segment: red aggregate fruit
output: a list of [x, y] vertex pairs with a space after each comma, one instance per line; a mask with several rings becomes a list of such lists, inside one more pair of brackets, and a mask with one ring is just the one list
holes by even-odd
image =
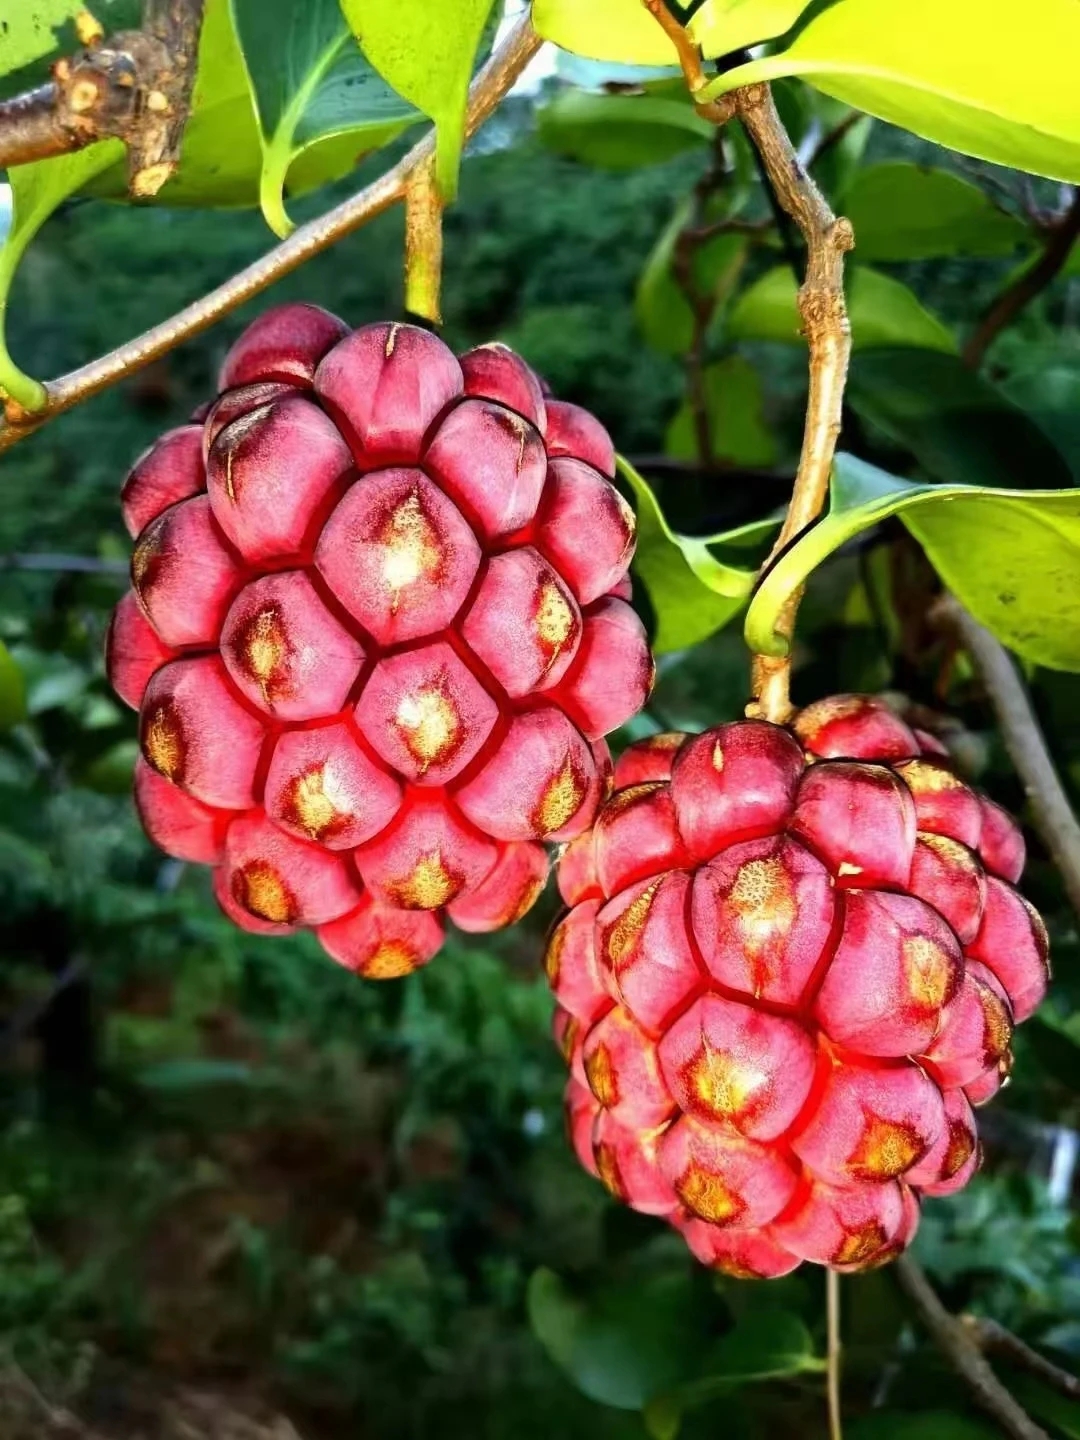
[[875, 697], [839, 696], [808, 706], [786, 728], [754, 720], [721, 725], [695, 737], [667, 733], [632, 744], [614, 766], [615, 789], [590, 829], [563, 848], [557, 878], [568, 908], [549, 936], [544, 966], [557, 1003], [555, 1033], [570, 1070], [566, 1106], [571, 1139], [582, 1164], [630, 1207], [669, 1221], [701, 1262], [737, 1276], [777, 1277], [808, 1260], [848, 1272], [886, 1263], [914, 1238], [922, 1197], [950, 1194], [965, 1185], [981, 1161], [974, 1113], [1008, 1078], [1012, 1029], [1040, 1004], [1049, 978], [1047, 934], [1038, 914], [1014, 888], [1024, 864], [1024, 841], [1016, 822], [954, 775], [941, 748]]
[[131, 590], [116, 607], [106, 659], [117, 694], [140, 713], [136, 801], [147, 834], [172, 856], [214, 866], [214, 891], [226, 915], [255, 934], [278, 934], [310, 926], [334, 960], [370, 979], [403, 975], [439, 950], [447, 918], [471, 933], [514, 923], [533, 904], [547, 879], [547, 843], [584, 835], [611, 783], [611, 758], [602, 737], [637, 713], [651, 688], [653, 668], [644, 630], [629, 602], [635, 517], [614, 486], [614, 449], [602, 425], [581, 408], [551, 398], [527, 364], [504, 345], [483, 345], [457, 358], [436, 335], [391, 322], [353, 330], [314, 305], [288, 305], [262, 315], [230, 349], [203, 420], [169, 431], [139, 460], [122, 488], [123, 519], [135, 539]]

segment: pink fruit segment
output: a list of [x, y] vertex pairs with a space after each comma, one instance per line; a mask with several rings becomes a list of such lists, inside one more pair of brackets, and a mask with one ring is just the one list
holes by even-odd
[[141, 611], [134, 591], [129, 591], [115, 608], [106, 640], [106, 664], [111, 684], [121, 699], [133, 709], [138, 709], [150, 679], [157, 670], [176, 655], [162, 640]]
[[188, 425], [167, 432], [138, 460], [122, 486], [121, 503], [124, 521], [130, 535], [136, 537], [169, 506], [195, 495], [206, 488], [205, 473], [202, 461], [202, 426]]
[[226, 811], [215, 810], [192, 798], [152, 769], [140, 755], [136, 763], [134, 779], [135, 804], [141, 821], [149, 836], [159, 848], [178, 859], [214, 866], [223, 858], [226, 830], [233, 815]]
[[215, 518], [228, 539], [253, 566], [274, 558], [298, 555], [305, 546], [310, 525], [343, 482], [353, 462], [347, 447], [330, 419], [309, 398], [286, 397], [248, 412], [221, 430], [211, 446], [207, 463], [208, 490]]
[[[147, 832], [173, 855], [214, 866], [214, 890], [225, 913], [253, 935], [312, 928], [339, 963], [370, 979], [408, 973], [434, 955], [448, 920], [473, 933], [509, 926], [535, 903], [548, 874], [549, 846], [570, 846], [575, 898], [598, 885], [591, 843], [577, 845], [612, 789], [613, 760], [604, 738], [642, 704], [653, 674], [644, 631], [629, 605], [634, 516], [613, 485], [614, 449], [603, 427], [582, 409], [555, 401], [525, 361], [501, 344], [479, 346], [458, 359], [437, 336], [411, 325], [384, 322], [353, 331], [317, 306], [290, 304], [263, 314], [231, 347], [220, 371], [220, 392], [140, 458], [123, 488], [124, 521], [137, 537], [131, 594], [118, 605], [108, 639], [108, 670], [120, 697], [140, 711], [139, 802]], [[614, 982], [590, 961], [596, 1007], [588, 1004], [577, 939], [566, 951], [566, 1002], [592, 1024], [614, 1005]], [[587, 1025], [566, 1012], [558, 1026], [582, 1086]]]
[[347, 335], [324, 357], [315, 374], [316, 394], [342, 426], [360, 457], [411, 462], [420, 458], [427, 430], [449, 404], [463, 393], [462, 369], [451, 351], [435, 335], [410, 325], [385, 323], [366, 326]]
[[569, 584], [581, 605], [587, 605], [613, 588], [625, 575], [633, 552], [634, 534], [634, 512], [599, 470], [578, 460], [568, 458], [549, 460], [547, 488], [535, 543]]
[[228, 352], [220, 371], [218, 389], [224, 391], [262, 380], [286, 381], [295, 384], [311, 384], [318, 363], [329, 350], [348, 334], [348, 327], [334, 315], [314, 305], [294, 303], [267, 312], [249, 326]]
[[497, 341], [476, 347], [459, 357], [466, 396], [487, 398], [518, 413], [543, 433], [548, 422], [544, 394], [537, 377], [524, 361], [506, 346]]
[[411, 973], [425, 964], [438, 952], [444, 937], [443, 926], [433, 913], [421, 911], [409, 911], [387, 907], [365, 896], [358, 907], [349, 914], [320, 926], [317, 932], [321, 943], [331, 957], [347, 968], [368, 979], [395, 979]]
[[545, 483], [548, 462], [540, 432], [516, 411], [488, 400], [467, 399], [452, 409], [435, 433], [422, 459], [426, 470], [451, 497], [484, 539], [493, 540], [526, 528], [535, 515]]
[[365, 656], [361, 643], [328, 611], [303, 571], [286, 571], [267, 575], [244, 587], [231, 605], [221, 632], [221, 653], [234, 683], [253, 705], [282, 721], [305, 721], [335, 714], [343, 708], [357, 680]]
[[847, 1272], [885, 1264], [912, 1242], [923, 1198], [955, 1193], [981, 1163], [973, 1109], [989, 1100], [1009, 1076], [1013, 1025], [1039, 1004], [1048, 980], [1046, 932], [1037, 914], [1013, 887], [1023, 859], [1023, 837], [1009, 816], [954, 777], [942, 747], [873, 697], [838, 696], [808, 708], [786, 729], [752, 719], [719, 726], [698, 736], [660, 735], [631, 745], [616, 764], [614, 793], [559, 859], [558, 886], [569, 908], [548, 939], [546, 970], [560, 1008], [556, 1031], [571, 1077], [567, 1098], [573, 1142], [583, 1164], [622, 1202], [674, 1225], [701, 1262], [734, 1276], [779, 1277], [806, 1260]]

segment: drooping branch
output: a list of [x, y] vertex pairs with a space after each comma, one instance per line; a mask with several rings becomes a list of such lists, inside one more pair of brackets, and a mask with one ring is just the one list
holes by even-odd
[[993, 301], [965, 345], [963, 352], [964, 362], [972, 369], [978, 368], [995, 339], [1061, 272], [1080, 233], [1080, 187], [1074, 187], [1071, 203], [1056, 217], [1044, 225], [1044, 248], [1036, 261], [1020, 273]]
[[946, 1309], [917, 1261], [908, 1252], [895, 1262], [895, 1272], [899, 1282], [912, 1301], [926, 1329], [966, 1384], [979, 1407], [992, 1418], [1012, 1440], [1049, 1440], [1047, 1433], [1034, 1423], [997, 1377], [965, 1325]]
[[[778, 205], [800, 230], [808, 252], [805, 277], [798, 293], [798, 307], [809, 350], [809, 392], [799, 466], [785, 522], [766, 565], [817, 518], [824, 506], [840, 425], [851, 343], [843, 286], [844, 256], [855, 244], [851, 222], [835, 215], [801, 161], [782, 123], [767, 85], [755, 84], [737, 89], [714, 101], [697, 100], [707, 83], [700, 53], [684, 27], [663, 0], [641, 0], [673, 44], [699, 114], [721, 125], [736, 116], [742, 121], [759, 156]], [[784, 657], [755, 656], [752, 671], [752, 699], [746, 713], [782, 723], [790, 716], [790, 650]], [[776, 631], [790, 646], [802, 590], [789, 597], [778, 618]]]
[[70, 153], [107, 138], [121, 139], [128, 149], [130, 194], [141, 198], [156, 194], [177, 166], [181, 139], [188, 114], [205, 0], [145, 0], [142, 28], [103, 39], [99, 29], [83, 27], [84, 49], [55, 63], [52, 82], [0, 103], [0, 169]]
[[961, 1317], [961, 1322], [984, 1353], [995, 1355], [1030, 1374], [1052, 1389], [1072, 1400], [1080, 1400], [1080, 1378], [1055, 1364], [995, 1320], [988, 1318], [966, 1314]]
[[944, 630], [950, 631], [968, 653], [994, 707], [1005, 746], [1024, 787], [1030, 805], [1033, 822], [1061, 874], [1065, 890], [1076, 913], [1080, 916], [1080, 827], [1058, 775], [1022, 679], [1006, 649], [954, 598], [946, 595], [934, 606], [932, 618]]
[[[381, 178], [323, 215], [297, 228], [287, 239], [214, 290], [165, 321], [100, 358], [46, 384], [46, 403], [33, 414], [8, 407], [7, 423], [0, 427], [0, 451], [14, 444], [52, 418], [113, 385], [214, 324], [217, 320], [314, 256], [403, 199], [411, 174], [434, 155], [434, 134], [428, 134]], [[522, 18], [474, 80], [469, 97], [467, 133], [472, 134], [487, 118], [524, 69], [541, 44], [527, 17]]]

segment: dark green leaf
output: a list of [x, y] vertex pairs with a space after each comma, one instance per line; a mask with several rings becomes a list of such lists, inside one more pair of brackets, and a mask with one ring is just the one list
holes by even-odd
[[637, 522], [637, 545], [634, 561], [634, 572], [645, 586], [657, 619], [653, 647], [657, 654], [690, 647], [722, 627], [743, 608], [752, 589], [756, 570], [750, 551], [745, 568], [719, 561], [709, 550], [709, 544], [751, 545], [776, 529], [776, 521], [771, 520], [707, 539], [676, 535], [668, 525], [647, 482], [624, 460], [619, 458], [620, 473], [634, 493]]
[[104, 794], [123, 795], [131, 788], [134, 766], [139, 753], [138, 743], [133, 739], [118, 742], [88, 765], [81, 778], [83, 784], [88, 788]]
[[392, 139], [420, 115], [397, 95], [361, 54], [336, 0], [312, 0], [300, 7], [288, 0], [230, 0], [261, 128], [264, 147], [259, 199], [268, 222], [280, 236], [292, 229], [283, 205], [286, 178], [297, 155], [335, 136], [347, 146], [353, 162]]
[[24, 676], [27, 714], [33, 716], [62, 707], [86, 691], [91, 681], [88, 671], [63, 655], [19, 645], [13, 649], [12, 656]]
[[709, 143], [714, 127], [696, 114], [688, 99], [669, 99], [652, 96], [604, 95], [568, 90], [539, 112], [537, 124], [540, 137], [551, 150], [581, 162], [605, 168], [624, 169], [664, 161], [684, 150]]
[[1012, 374], [1000, 387], [1004, 394], [1023, 409], [1053, 443], [1068, 464], [1074, 477], [1080, 480], [1080, 362], [1061, 354], [1053, 348], [1026, 347], [1022, 353], [1025, 368]]
[[686, 1271], [680, 1270], [607, 1287], [579, 1298], [554, 1271], [539, 1269], [530, 1279], [527, 1300], [530, 1324], [551, 1357], [587, 1397], [618, 1409], [641, 1410], [652, 1400], [687, 1379], [700, 1361], [703, 1345], [703, 1318]]
[[869, 166], [860, 171], [842, 199], [842, 210], [854, 226], [859, 260], [900, 261], [931, 257], [958, 255], [987, 256], [1008, 254], [1033, 236], [1021, 220], [998, 209], [976, 185], [950, 172], [906, 162], [895, 161]]
[[[776, 439], [763, 417], [764, 391], [759, 373], [742, 355], [730, 355], [703, 371], [703, 385], [711, 448], [714, 457], [747, 467], [768, 467], [776, 460]], [[699, 458], [693, 411], [687, 399], [680, 407], [667, 430], [666, 452], [675, 458], [694, 460]]]
[[[909, 288], [891, 277], [861, 266], [852, 270], [847, 295], [854, 350], [888, 346], [906, 346], [953, 352], [957, 346], [953, 335], [941, 321], [929, 312]], [[797, 282], [790, 268], [781, 265], [767, 272], [737, 298], [732, 306], [726, 323], [726, 334], [733, 340], [765, 340], [803, 344], [797, 305]]]
[[1080, 1404], [1046, 1387], [1032, 1377], [1013, 1373], [1008, 1376], [1008, 1386], [1019, 1402], [1028, 1413], [1073, 1440], [1080, 1440]]
[[845, 102], [955, 150], [1005, 165], [1069, 181], [1080, 180], [1080, 107], [1076, 99], [1075, 57], [1080, 48], [1080, 7], [1071, 0], [1030, 0], [1024, 5], [998, 0], [988, 7], [985, 0], [913, 0], [883, 10], [879, 0], [844, 0], [814, 6], [806, 23], [795, 30], [786, 49], [725, 71], [703, 93], [711, 96], [752, 83], [795, 74]]
[[494, 0], [443, 0], [436, 6], [428, 0], [341, 0], [341, 7], [368, 60], [399, 95], [434, 120], [437, 130], [436, 169], [440, 187], [448, 200], [455, 192], [463, 142], [467, 93], [475, 58]]
[[1056, 488], [1075, 483], [1066, 463], [1039, 426], [993, 385], [970, 372], [957, 357], [932, 351], [900, 348], [858, 354], [853, 361], [847, 395], [852, 408], [896, 444], [910, 451], [927, 473], [944, 482], [990, 486]]
[[746, 617], [746, 642], [758, 653], [784, 654], [786, 644], [774, 631], [782, 605], [823, 560], [851, 538], [892, 515], [899, 515], [921, 544], [948, 587], [996, 635], [1023, 656], [1053, 669], [1080, 670], [1080, 594], [1075, 583], [1080, 564], [1080, 491], [1009, 491], [959, 485], [928, 485], [905, 481], [843, 453], [836, 458], [828, 513], [776, 561], [761, 582]]

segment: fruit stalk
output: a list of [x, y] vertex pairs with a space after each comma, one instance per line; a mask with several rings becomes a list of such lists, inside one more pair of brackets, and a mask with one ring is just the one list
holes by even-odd
[[437, 325], [441, 324], [440, 298], [443, 254], [443, 200], [436, 182], [434, 161], [430, 160], [416, 168], [411, 177], [405, 194], [405, 308], [407, 313]]

